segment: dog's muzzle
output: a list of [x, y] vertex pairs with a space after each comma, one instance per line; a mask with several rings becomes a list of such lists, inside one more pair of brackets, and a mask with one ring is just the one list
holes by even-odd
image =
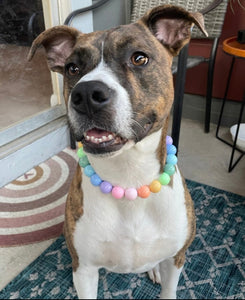
[[152, 116], [146, 116], [136, 113], [135, 116], [139, 115], [141, 118], [135, 121], [132, 117], [126, 118], [130, 131], [125, 135], [121, 133], [124, 129], [125, 121], [120, 120], [120, 110], [117, 105], [121, 102], [117, 92], [101, 81], [91, 80], [93, 81], [83, 81], [78, 83], [71, 92], [70, 103], [70, 109], [73, 111], [70, 115], [69, 119], [71, 127], [77, 140], [83, 142], [84, 151], [95, 154], [106, 154], [120, 150], [129, 140], [132, 140], [135, 144], [146, 136], [152, 127], [155, 120]]
[[77, 139], [82, 141], [85, 150], [90, 153], [99, 154], [118, 151], [128, 140], [115, 133], [114, 126], [113, 127], [115, 114], [113, 102], [115, 95], [115, 91], [110, 88], [104, 83], [100, 81], [85, 81], [77, 84], [71, 94], [71, 107], [74, 111], [79, 124], [79, 128], [75, 128], [70, 119], [71, 126], [74, 130]]

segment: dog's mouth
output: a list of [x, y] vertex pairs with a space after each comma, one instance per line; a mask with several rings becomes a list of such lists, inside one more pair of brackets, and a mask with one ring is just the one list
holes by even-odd
[[92, 128], [84, 133], [82, 141], [85, 151], [95, 154], [100, 154], [112, 152], [120, 150], [123, 146], [128, 140], [115, 133], [101, 129], [97, 128]]

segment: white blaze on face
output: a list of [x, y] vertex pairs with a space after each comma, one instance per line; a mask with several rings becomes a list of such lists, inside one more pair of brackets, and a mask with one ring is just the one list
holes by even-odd
[[106, 65], [102, 59], [98, 66], [90, 72], [85, 75], [79, 80], [77, 84], [82, 82], [95, 81], [100, 81], [107, 85], [113, 92], [114, 97], [111, 102], [112, 110], [116, 113], [113, 117], [114, 122], [113, 127], [117, 129], [115, 133], [120, 135], [126, 138], [132, 138], [132, 132], [131, 127], [133, 114], [130, 99], [128, 93], [124, 87], [120, 83], [118, 79], [111, 69]]

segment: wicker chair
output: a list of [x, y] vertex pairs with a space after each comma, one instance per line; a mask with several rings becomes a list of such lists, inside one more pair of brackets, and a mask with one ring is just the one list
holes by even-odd
[[[131, 21], [134, 22], [144, 15], [146, 11], [156, 6], [164, 4], [169, 4], [181, 6], [190, 11], [198, 11], [204, 14], [205, 28], [209, 35], [208, 39], [213, 39], [213, 43], [209, 58], [205, 58], [200, 56], [188, 56], [188, 44], [183, 48], [178, 56], [174, 59], [172, 67], [172, 74], [176, 73], [175, 94], [173, 112], [172, 135], [175, 145], [178, 147], [183, 102], [186, 68], [192, 68], [204, 62], [209, 62], [207, 78], [206, 104], [205, 119], [205, 132], [209, 132], [210, 125], [211, 103], [212, 99], [213, 77], [215, 60], [219, 39], [222, 29], [227, 6], [228, 0], [196, 0], [198, 1], [190, 0], [134, 0], [132, 10]], [[198, 28], [195, 25], [192, 32], [192, 38], [204, 38], [204, 36]]]

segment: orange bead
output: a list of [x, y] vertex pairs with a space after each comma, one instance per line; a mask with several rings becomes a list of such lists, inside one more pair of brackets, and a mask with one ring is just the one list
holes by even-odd
[[150, 185], [150, 191], [154, 193], [158, 193], [161, 189], [161, 184], [158, 180], [154, 180]]
[[150, 193], [150, 189], [149, 186], [145, 185], [146, 186], [142, 186], [137, 190], [138, 192], [138, 196], [142, 198], [146, 198], [149, 197]]

